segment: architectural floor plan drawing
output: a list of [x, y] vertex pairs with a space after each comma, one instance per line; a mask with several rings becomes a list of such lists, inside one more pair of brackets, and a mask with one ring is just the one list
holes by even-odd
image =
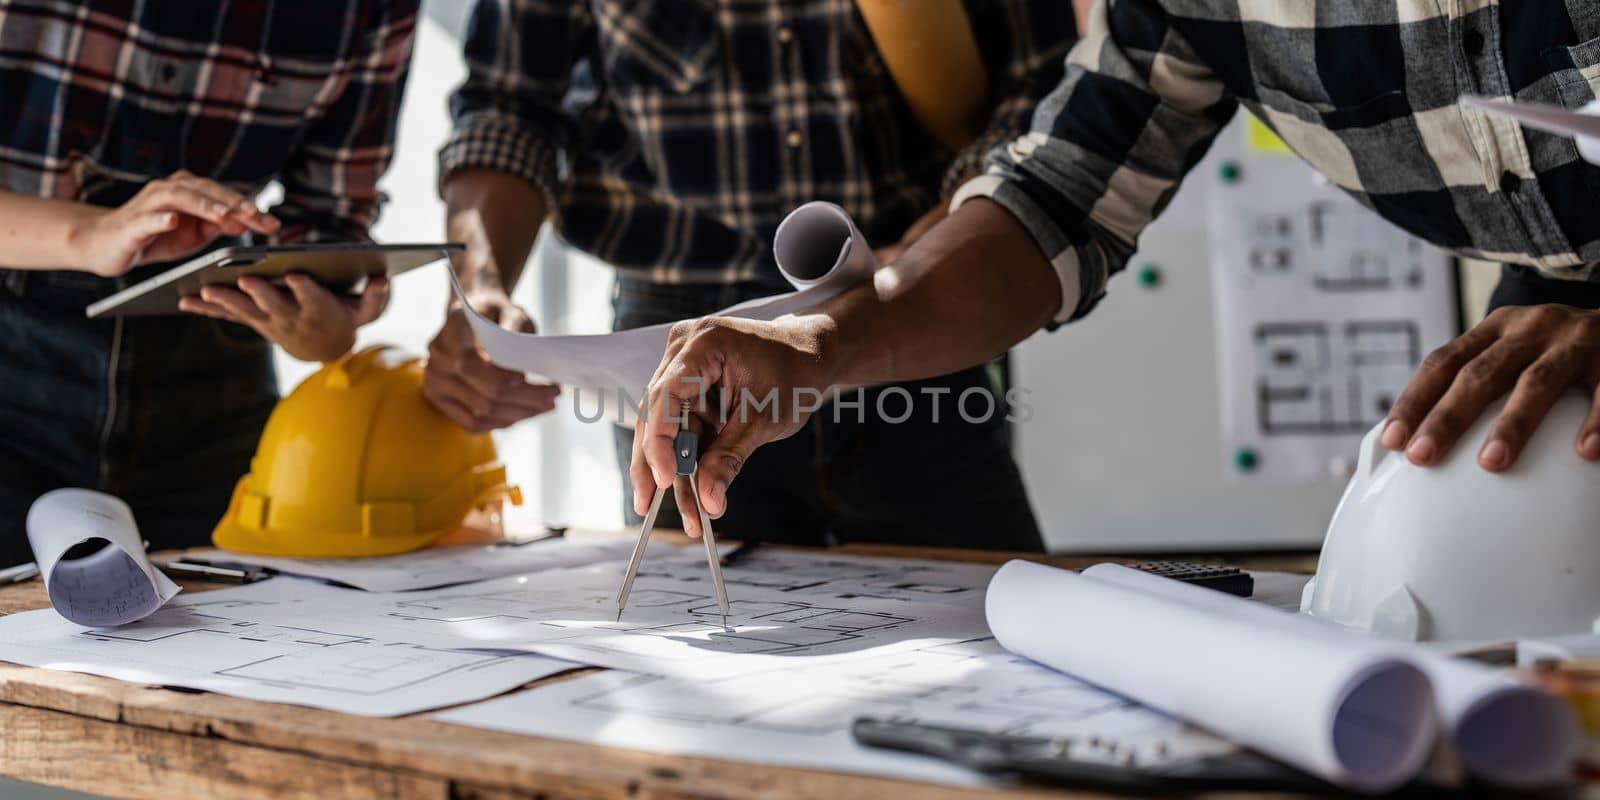
[[1313, 180], [1302, 162], [1272, 157], [1249, 157], [1241, 179], [1210, 184], [1207, 206], [1223, 448], [1217, 465], [1233, 480], [1302, 483], [1346, 479], [1355, 464], [1360, 437], [1383, 418], [1425, 353], [1458, 333], [1458, 302], [1453, 258], [1384, 221], [1334, 186]]
[[431, 643], [454, 649], [529, 652], [600, 666], [665, 674], [732, 674], [778, 668], [802, 660], [855, 656], [983, 635], [982, 590], [994, 569], [970, 565], [822, 555], [774, 549], [726, 568], [732, 610], [725, 628], [715, 606], [700, 549], [665, 546], [647, 556], [625, 616], [617, 619], [615, 600], [624, 566], [621, 559], [566, 569], [556, 569], [438, 589], [399, 593], [356, 592], [318, 585], [316, 609], [293, 603], [259, 612], [280, 625], [297, 626], [309, 619], [376, 639]]
[[447, 642], [369, 635], [358, 626], [322, 621], [316, 610], [355, 592], [322, 587], [286, 578], [240, 588], [182, 596], [144, 620], [117, 628], [87, 629], [66, 621], [49, 608], [0, 618], [0, 638], [7, 642], [6, 659], [15, 663], [96, 674], [145, 684], [180, 686], [254, 699], [303, 705], [370, 716], [394, 716], [482, 699], [576, 665], [531, 655], [458, 651]]
[[244, 554], [215, 550], [185, 552], [184, 559], [216, 565], [245, 565], [268, 568], [280, 573], [318, 579], [368, 591], [383, 592], [407, 591], [447, 586], [547, 569], [570, 567], [629, 557], [631, 543], [622, 540], [578, 541], [567, 539], [546, 539], [519, 544], [507, 543], [435, 547], [398, 555], [356, 559], [298, 559]]
[[1360, 435], [1385, 418], [1422, 356], [1417, 326], [1412, 320], [1359, 320], [1335, 326], [1324, 323], [1265, 323], [1256, 327], [1253, 339], [1258, 360], [1256, 414], [1262, 435]]
[[398, 714], [480, 699], [568, 667], [573, 662], [675, 676], [722, 677], [827, 664], [986, 636], [982, 591], [993, 568], [828, 556], [774, 549], [726, 568], [732, 611], [726, 629], [710, 593], [701, 549], [665, 546], [650, 553], [623, 618], [617, 619], [615, 597], [624, 565], [618, 560], [431, 590], [387, 593], [365, 592], [286, 576], [232, 589], [186, 594], [141, 623], [112, 629], [87, 629], [67, 622], [50, 609], [0, 618], [0, 639], [8, 642], [7, 661], [86, 672], [150, 684], [167, 684], [372, 715]]
[[[634, 585], [626, 613], [618, 620], [615, 599], [625, 565], [615, 562], [406, 594], [364, 594], [347, 598], [328, 617], [389, 636], [417, 635], [458, 642], [457, 646], [531, 652], [601, 666], [670, 675], [736, 674], [782, 668], [826, 658], [848, 658], [905, 648], [932, 641], [955, 641], [984, 635], [982, 592], [992, 567], [939, 573], [937, 561], [928, 566], [882, 561], [870, 574], [846, 571], [837, 582], [822, 577], [828, 556], [779, 551], [725, 568], [731, 611], [724, 629], [699, 551], [690, 548], [647, 560]], [[888, 596], [911, 587], [938, 587], [938, 591], [916, 591], [917, 601]], [[861, 589], [880, 580], [886, 596], [866, 596]]]
[[[871, 558], [855, 556], [810, 553], [802, 555], [792, 551], [768, 548], [759, 550], [726, 568], [724, 577], [729, 586], [747, 586], [774, 590], [796, 597], [822, 596], [843, 599], [870, 598], [916, 602], [970, 603], [973, 594], [981, 595], [995, 570], [994, 566], [962, 562]], [[651, 563], [646, 561], [644, 570], [648, 573]]]
[[458, 724], [646, 750], [962, 784], [982, 782], [975, 773], [925, 758], [860, 747], [848, 731], [855, 717], [864, 716], [1068, 739], [1079, 753], [1113, 762], [1150, 764], [1231, 752], [1236, 748], [1222, 740], [1066, 676], [1006, 653], [988, 637], [877, 656], [714, 680], [603, 673], [438, 713], [437, 718]]

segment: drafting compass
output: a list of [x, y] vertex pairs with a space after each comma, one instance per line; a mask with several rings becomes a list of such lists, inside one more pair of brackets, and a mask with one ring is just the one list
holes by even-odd
[[[657, 487], [628, 566], [624, 580], [617, 597], [617, 621], [620, 619], [654, 527], [665, 494], [669, 487], [665, 485]], [[687, 477], [691, 492], [695, 492], [699, 447], [698, 435], [689, 429], [688, 423], [691, 401], [682, 402], [680, 427], [673, 442], [677, 476]], [[726, 629], [729, 606], [714, 534], [703, 504], [696, 499], [701, 533], [723, 623]]]

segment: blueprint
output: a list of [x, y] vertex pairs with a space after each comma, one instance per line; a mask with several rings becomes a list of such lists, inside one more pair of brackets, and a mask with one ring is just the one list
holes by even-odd
[[81, 625], [102, 626], [129, 623], [150, 615], [180, 591], [178, 586], [151, 565], [130, 508], [122, 499], [95, 490], [68, 488], [47, 492], [32, 504], [26, 518], [27, 536], [53, 608], [63, 617]]
[[[368, 591], [389, 592], [434, 588], [560, 567], [568, 567], [627, 558], [633, 543], [623, 540], [577, 541], [556, 537], [520, 544], [505, 543], [428, 548], [398, 555], [355, 559], [300, 559], [255, 555], [216, 550], [189, 551], [182, 554], [183, 560], [218, 566], [244, 565], [268, 568], [280, 573], [329, 581]], [[662, 554], [674, 551], [671, 545], [652, 542], [650, 554]]]
[[730, 587], [737, 586], [777, 590], [790, 597], [818, 596], [839, 599], [867, 598], [962, 605], [979, 602], [996, 567], [992, 565], [947, 561], [875, 558], [767, 548], [755, 551], [725, 569], [725, 580]]
[[577, 665], [531, 655], [458, 651], [447, 641], [425, 637], [382, 635], [352, 623], [324, 620], [322, 612], [356, 593], [283, 577], [248, 586], [181, 596], [142, 621], [114, 628], [83, 628], [47, 609], [0, 617], [0, 658], [19, 664], [100, 675], [148, 685], [179, 686], [252, 699], [295, 704], [369, 716], [394, 716], [479, 700]]
[[986, 780], [977, 773], [929, 758], [863, 747], [852, 740], [850, 726], [855, 717], [864, 716], [1063, 739], [1080, 758], [1147, 765], [1234, 752], [1237, 748], [1211, 735], [1003, 651], [990, 637], [934, 645], [910, 651], [713, 680], [602, 673], [435, 714], [436, 718], [456, 724], [658, 752], [857, 773], [961, 785], [980, 785]]
[[855, 558], [777, 550], [766, 551], [724, 569], [730, 604], [729, 625], [724, 629], [703, 555], [694, 547], [644, 559], [625, 613], [618, 620], [615, 599], [625, 566], [621, 561], [555, 570], [449, 588], [399, 594], [351, 594], [322, 612], [326, 618], [386, 636], [424, 636], [456, 642], [456, 647], [532, 652], [598, 666], [676, 676], [731, 675], [794, 667], [831, 659], [851, 658], [988, 635], [983, 616], [983, 589], [994, 568], [945, 563]]

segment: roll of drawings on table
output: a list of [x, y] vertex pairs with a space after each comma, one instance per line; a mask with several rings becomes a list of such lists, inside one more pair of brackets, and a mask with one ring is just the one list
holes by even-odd
[[[1411, 645], [1396, 645], [1429, 676], [1443, 729], [1429, 772], [1439, 771], [1436, 777], [1450, 778], [1457, 769], [1488, 783], [1515, 789], [1543, 788], [1569, 780], [1581, 745], [1579, 728], [1570, 709], [1558, 699], [1513, 678], [1508, 672]], [[1101, 564], [1083, 571], [1086, 577], [1162, 596], [1167, 599], [1277, 630], [1287, 637], [1324, 636], [1339, 644], [1370, 641], [1366, 636], [1309, 616], [1291, 613], [1112, 564]]]
[[1361, 639], [1338, 641], [1328, 637], [1291, 637], [1274, 628], [1115, 583], [1027, 562], [1013, 561], [999, 569], [988, 588], [985, 611], [994, 636], [1008, 650], [1198, 725], [1341, 786], [1360, 791], [1382, 792], [1397, 788], [1418, 775], [1434, 741], [1436, 729], [1432, 691], [1427, 676], [1394, 645]]

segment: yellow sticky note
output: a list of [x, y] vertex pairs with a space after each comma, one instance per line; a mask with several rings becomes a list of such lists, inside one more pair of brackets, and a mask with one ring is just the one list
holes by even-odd
[[1246, 112], [1246, 144], [1248, 149], [1257, 152], [1265, 153], [1288, 154], [1292, 155], [1293, 151], [1287, 146], [1279, 136], [1255, 116]]

